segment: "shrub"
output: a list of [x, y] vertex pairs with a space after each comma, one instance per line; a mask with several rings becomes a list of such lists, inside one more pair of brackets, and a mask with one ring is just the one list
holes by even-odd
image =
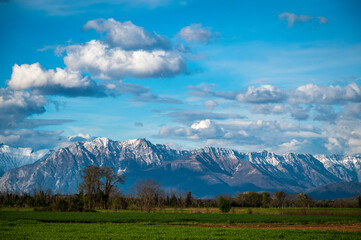
[[53, 208], [55, 211], [59, 211], [64, 212], [68, 211], [69, 207], [69, 203], [64, 199], [60, 199], [54, 204]]
[[224, 213], [226, 213], [230, 211], [231, 207], [231, 202], [223, 197], [220, 197], [219, 201], [218, 202], [219, 209]]

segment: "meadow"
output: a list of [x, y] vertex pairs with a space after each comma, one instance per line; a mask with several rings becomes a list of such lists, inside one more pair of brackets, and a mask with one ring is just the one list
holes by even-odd
[[110, 213], [98, 212], [60, 212], [10, 211], [1, 211], [0, 215], [1, 221], [33, 220], [41, 222], [66, 223], [147, 223], [178, 224], [263, 224], [261, 223], [273, 224], [345, 224], [361, 222], [361, 216], [339, 215], [308, 215], [264, 214], [238, 214], [210, 213], [206, 214], [202, 213], [194, 213], [154, 212], [150, 213], [127, 211]]
[[361, 231], [353, 231], [315, 230], [310, 229], [306, 230], [293, 229], [294, 226], [320, 226], [332, 226], [328, 229], [333, 229], [333, 226], [351, 226], [350, 230], [354, 226], [361, 227], [361, 218], [359, 214], [359, 209], [347, 210], [343, 214], [338, 210], [334, 210], [333, 215], [326, 215], [318, 214], [314, 215], [306, 214], [285, 214], [276, 209], [265, 214], [266, 209], [259, 209], [258, 214], [256, 209], [252, 209], [253, 214], [242, 214], [250, 209], [237, 209], [236, 213], [193, 213], [191, 209], [178, 212], [166, 210], [147, 213], [136, 211], [106, 212], [40, 212], [27, 210], [23, 211], [14, 211], [14, 209], [1, 209], [0, 214], [0, 239], [78, 239], [82, 238], [91, 239], [361, 239]]

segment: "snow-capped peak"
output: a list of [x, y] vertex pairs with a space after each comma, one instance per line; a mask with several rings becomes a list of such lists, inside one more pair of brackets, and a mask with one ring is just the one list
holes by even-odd
[[103, 137], [99, 137], [97, 138], [91, 142], [96, 142], [100, 143], [105, 147], [107, 147], [109, 143], [110, 139]]

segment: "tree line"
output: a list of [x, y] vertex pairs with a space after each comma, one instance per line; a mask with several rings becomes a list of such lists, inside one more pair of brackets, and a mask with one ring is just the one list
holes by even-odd
[[89, 166], [82, 171], [82, 181], [79, 185], [79, 192], [76, 194], [55, 194], [50, 190], [34, 190], [33, 194], [25, 193], [13, 193], [8, 191], [0, 192], [0, 207], [32, 207], [36, 210], [51, 211], [95, 211], [96, 209], [131, 210], [139, 210], [149, 212], [155, 209], [175, 208], [180, 209], [193, 207], [196, 208], [214, 208], [218, 207], [222, 212], [228, 212], [233, 207], [255, 207], [272, 208], [295, 207], [336, 207], [340, 208], [349, 207], [361, 207], [361, 195], [355, 200], [338, 199], [317, 201], [313, 199], [305, 193], [292, 194], [288, 194], [282, 191], [278, 191], [273, 193], [265, 192], [248, 192], [240, 193], [234, 196], [229, 196], [225, 195], [207, 199], [199, 198], [195, 198], [191, 192], [177, 191], [167, 191], [163, 189], [160, 183], [152, 179], [143, 179], [136, 182], [128, 194], [123, 194], [117, 186], [125, 182], [125, 178], [114, 173], [112, 169], [108, 167]]

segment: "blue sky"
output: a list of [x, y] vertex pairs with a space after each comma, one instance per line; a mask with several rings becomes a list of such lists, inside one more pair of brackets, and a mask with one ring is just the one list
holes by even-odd
[[35, 149], [60, 147], [80, 139], [88, 140], [99, 136], [122, 140], [144, 137], [156, 143], [165, 143], [176, 148], [198, 148], [206, 145], [233, 148], [243, 151], [256, 151], [267, 150], [279, 153], [292, 152], [359, 154], [361, 150], [361, 32], [361, 1], [240, 1], [106, 0], [70, 1], [22, 0], [0, 1], [0, 46], [2, 55], [0, 59], [0, 142], [17, 147], [31, 147]]

